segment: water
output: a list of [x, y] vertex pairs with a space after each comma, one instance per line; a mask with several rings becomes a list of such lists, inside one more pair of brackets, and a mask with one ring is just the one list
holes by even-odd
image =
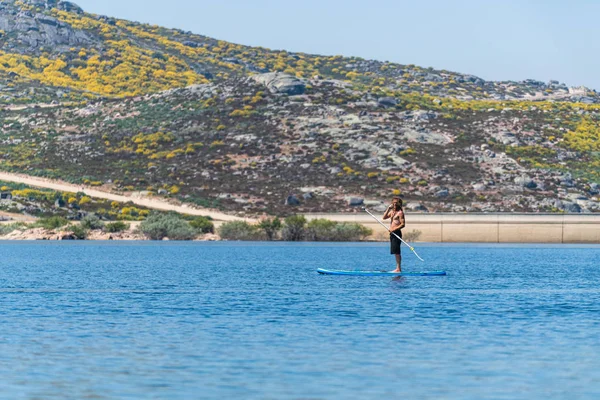
[[404, 270], [448, 270], [449, 276], [412, 278], [320, 276], [315, 268], [346, 269], [393, 268], [393, 260], [385, 244], [91, 243], [4, 243], [0, 244], [0, 397], [10, 399], [56, 398], [259, 399], [363, 399], [399, 398], [440, 399], [597, 399], [600, 395], [600, 246], [524, 246], [420, 245], [417, 250], [426, 261], [423, 265], [404, 248]]

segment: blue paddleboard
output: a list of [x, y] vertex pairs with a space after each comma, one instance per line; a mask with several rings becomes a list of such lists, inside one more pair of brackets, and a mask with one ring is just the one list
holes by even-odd
[[348, 270], [329, 270], [320, 268], [316, 270], [319, 274], [330, 275], [338, 275], [361, 276], [399, 276], [403, 277], [420, 276], [443, 276], [447, 275], [446, 271], [417, 272], [403, 272], [399, 273], [390, 271], [370, 271]]

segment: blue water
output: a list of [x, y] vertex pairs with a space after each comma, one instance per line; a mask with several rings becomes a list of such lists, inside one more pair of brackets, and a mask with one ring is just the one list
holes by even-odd
[[394, 267], [386, 244], [91, 243], [1, 243], [0, 253], [0, 397], [14, 399], [52, 398], [261, 399], [599, 399], [600, 391], [600, 246], [528, 246], [420, 245], [417, 250], [427, 263], [421, 263], [404, 249], [404, 271], [446, 269], [447, 277], [410, 278], [322, 276], [315, 272], [317, 267], [336, 269], [382, 269]]

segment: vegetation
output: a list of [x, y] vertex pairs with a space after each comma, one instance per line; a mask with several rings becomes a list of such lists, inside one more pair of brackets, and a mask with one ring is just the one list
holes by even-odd
[[130, 225], [121, 221], [119, 221], [115, 222], [109, 223], [104, 226], [104, 231], [108, 233], [117, 233], [129, 230], [130, 226]]
[[263, 236], [257, 226], [243, 221], [233, 221], [224, 223], [219, 227], [218, 232], [222, 239], [232, 241], [255, 241], [262, 240]]
[[102, 229], [104, 228], [104, 224], [100, 219], [99, 217], [93, 214], [90, 214], [86, 216], [81, 220], [81, 226], [83, 229], [90, 230], [97, 230]]
[[147, 219], [140, 224], [139, 230], [145, 235], [152, 240], [162, 240], [166, 238], [170, 240], [191, 240], [196, 236], [196, 232], [187, 221], [176, 214], [151, 214]]
[[197, 217], [190, 221], [190, 226], [196, 230], [198, 232], [202, 234], [213, 233], [214, 233], [214, 225], [210, 218], [206, 217]]
[[55, 217], [44, 218], [37, 221], [34, 225], [34, 227], [39, 227], [50, 230], [61, 228], [69, 224], [68, 220], [62, 217], [54, 216]]
[[276, 217], [274, 218], [267, 218], [262, 220], [258, 225], [259, 228], [262, 229], [268, 241], [271, 241], [275, 239], [279, 231], [281, 230], [282, 226], [281, 220]]
[[307, 221], [305, 217], [301, 215], [293, 215], [295, 216], [290, 216], [285, 219], [285, 223], [282, 232], [282, 237], [284, 241], [301, 241], [305, 239], [306, 235], [306, 227]]
[[341, 223], [324, 219], [316, 219], [309, 222], [306, 229], [306, 238], [310, 241], [337, 241], [341, 242], [350, 241], [360, 241], [373, 234], [372, 230], [357, 223]]

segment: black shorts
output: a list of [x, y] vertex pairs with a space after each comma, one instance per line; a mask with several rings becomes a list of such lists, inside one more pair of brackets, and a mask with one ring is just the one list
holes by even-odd
[[[390, 234], [390, 254], [396, 255], [397, 254], [401, 254], [401, 243], [402, 243], [396, 236], [391, 233]], [[396, 230], [398, 231], [393, 232], [401, 238], [402, 234], [401, 230]]]

